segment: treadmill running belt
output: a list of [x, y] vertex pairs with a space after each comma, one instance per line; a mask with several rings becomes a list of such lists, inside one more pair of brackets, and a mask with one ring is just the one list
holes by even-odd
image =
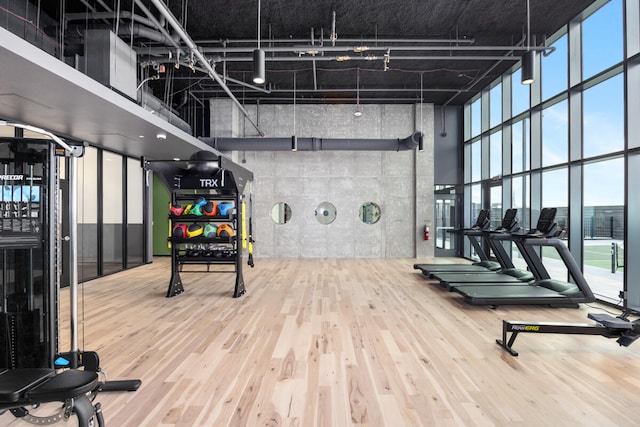
[[475, 273], [437, 273], [432, 274], [433, 278], [440, 280], [441, 284], [445, 285], [460, 284], [469, 284], [485, 282], [502, 283], [526, 283], [533, 280], [533, 276], [526, 276], [522, 278], [518, 278], [510, 275], [493, 272], [479, 274]]
[[475, 305], [500, 305], [513, 304], [526, 305], [530, 304], [575, 307], [577, 306], [580, 299], [579, 296], [573, 297], [563, 295], [553, 290], [538, 286], [532, 285], [527, 286], [499, 284], [491, 285], [476, 285], [470, 284], [455, 287], [453, 290], [463, 295], [467, 303]]
[[464, 264], [415, 264], [414, 269], [421, 270], [423, 274], [429, 277], [434, 273], [438, 272], [457, 273], [480, 273], [496, 271], [500, 269], [499, 265], [493, 269], [489, 269], [480, 265]]

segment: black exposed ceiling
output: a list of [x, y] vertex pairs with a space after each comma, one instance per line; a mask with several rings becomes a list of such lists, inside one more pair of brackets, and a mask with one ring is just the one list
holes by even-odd
[[[218, 74], [230, 77], [225, 83], [242, 103], [331, 103], [427, 103], [460, 105], [515, 63], [527, 44], [527, 0], [317, 0], [311, 1], [261, 0], [261, 46], [266, 52], [267, 82], [262, 92], [251, 87], [251, 50], [257, 46], [258, 0], [164, 0], [167, 7], [182, 25]], [[119, 27], [119, 35], [137, 50], [140, 62], [163, 63], [167, 70], [149, 83], [156, 96], [179, 106], [188, 96], [204, 100], [215, 97], [228, 97], [219, 84], [208, 77], [204, 66], [194, 60], [193, 69], [188, 67], [189, 57], [182, 54], [179, 68], [175, 67], [177, 55], [174, 47], [137, 33], [134, 37], [122, 30], [132, 23], [128, 18], [118, 19], [78, 19], [68, 22], [67, 45], [70, 52], [82, 43], [82, 29], [97, 26]], [[530, 34], [541, 47], [546, 39], [591, 4], [595, 0], [530, 0]], [[95, 12], [126, 12], [147, 18], [139, 3], [145, 5], [156, 17], [160, 17], [156, 4], [148, 0], [96, 0], [67, 0], [47, 3], [46, 12], [59, 21], [61, 14]], [[150, 64], [142, 77], [154, 75], [155, 71]], [[361, 47], [369, 50], [354, 53], [354, 47]], [[346, 56], [350, 59], [336, 60]]]

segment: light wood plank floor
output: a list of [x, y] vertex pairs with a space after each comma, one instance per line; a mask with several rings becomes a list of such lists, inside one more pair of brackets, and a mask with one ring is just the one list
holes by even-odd
[[[160, 257], [151, 264], [84, 284], [84, 348], [98, 351], [110, 379], [142, 378], [143, 384], [136, 393], [103, 393], [98, 396], [108, 427], [147, 426], [473, 426], [638, 426], [640, 395], [640, 342], [626, 349], [603, 337], [522, 334], [514, 344], [521, 356], [512, 357], [495, 344], [503, 319], [588, 322], [586, 315], [597, 308], [559, 309], [528, 307], [474, 307], [465, 304], [459, 295], [442, 290], [413, 270], [413, 259], [257, 259], [255, 269], [245, 268], [246, 296], [232, 299], [232, 274], [183, 274], [185, 293], [173, 298], [164, 298], [169, 278], [169, 259]], [[66, 315], [68, 292], [62, 290], [62, 342], [67, 349]], [[27, 425], [6, 413], [0, 417], [0, 425]]]

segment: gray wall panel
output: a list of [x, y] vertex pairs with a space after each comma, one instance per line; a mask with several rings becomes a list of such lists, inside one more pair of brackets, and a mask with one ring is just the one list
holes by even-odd
[[[433, 105], [363, 105], [361, 118], [354, 117], [354, 105], [295, 105], [295, 133], [298, 137], [335, 138], [405, 138], [415, 131], [415, 125], [423, 123], [425, 136], [425, 151], [298, 151], [249, 151], [231, 153], [235, 160], [244, 159], [243, 166], [255, 173], [251, 188], [254, 204], [254, 219], [255, 253], [257, 257], [400, 257], [429, 256], [433, 254], [433, 241], [422, 242], [421, 235], [424, 224], [433, 222]], [[294, 134], [293, 105], [260, 105], [258, 114], [254, 105], [247, 108], [252, 116], [259, 115], [259, 123], [267, 137], [289, 137]], [[361, 222], [358, 215], [360, 205], [366, 202], [375, 202], [382, 208], [382, 216], [378, 223], [369, 225]], [[337, 217], [334, 223], [327, 225], [319, 224], [314, 214], [317, 205], [326, 200], [337, 207]], [[288, 203], [292, 210], [291, 222], [283, 225], [275, 224], [269, 217], [271, 206], [280, 201]], [[213, 129], [214, 124], [218, 127], [233, 127], [233, 121], [217, 121], [212, 117], [212, 135], [239, 134], [251, 136], [250, 129]], [[225, 115], [219, 108], [234, 108], [227, 102], [212, 101], [212, 111]], [[415, 117], [421, 110], [424, 117]]]

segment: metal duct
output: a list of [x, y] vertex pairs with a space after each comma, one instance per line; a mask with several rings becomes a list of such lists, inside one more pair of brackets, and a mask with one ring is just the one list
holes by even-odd
[[[330, 151], [334, 150], [351, 151], [403, 151], [416, 149], [423, 138], [423, 132], [416, 131], [411, 135], [403, 139], [350, 139], [312, 138], [297, 138], [297, 151]], [[240, 138], [210, 137], [200, 139], [210, 146], [219, 151], [292, 151], [292, 137], [280, 138]]]
[[144, 108], [155, 113], [166, 120], [170, 123], [191, 135], [192, 130], [191, 126], [183, 120], [156, 97], [149, 93], [139, 89], [137, 96], [139, 104]]
[[[173, 43], [173, 39], [170, 37], [158, 31], [137, 23], [120, 26], [118, 29], [118, 36], [123, 37], [135, 36], [136, 37], [143, 38], [169, 46]], [[76, 32], [80, 38], [75, 38], [71, 43], [79, 45], [84, 41], [83, 39], [86, 34], [84, 26], [68, 26]], [[93, 25], [90, 31], [99, 30], [111, 30], [112, 26], [105, 24], [96, 24], [98, 25]], [[69, 40], [71, 40], [71, 36], [69, 36]], [[169, 51], [165, 51], [166, 54]]]
[[118, 35], [125, 36], [131, 35], [147, 39], [168, 45], [171, 45], [174, 39], [165, 35], [160, 32], [136, 23], [132, 25], [127, 25], [119, 27], [118, 31]]

